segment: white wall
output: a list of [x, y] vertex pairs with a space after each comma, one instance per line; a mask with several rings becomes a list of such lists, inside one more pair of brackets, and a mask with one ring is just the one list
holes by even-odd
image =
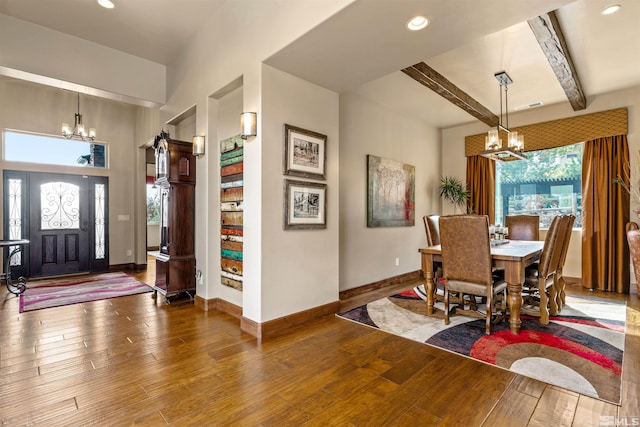
[[[266, 321], [338, 300], [339, 282], [339, 193], [339, 168], [344, 165], [339, 156], [339, 95], [268, 66], [262, 65], [262, 126], [261, 130], [262, 158], [262, 281], [261, 285], [262, 301], [261, 322]], [[283, 175], [284, 123], [327, 135], [326, 155], [326, 180], [300, 179], [327, 184], [326, 201], [327, 206], [326, 230], [283, 230], [284, 180], [296, 178]], [[250, 211], [246, 211], [246, 217], [254, 214]], [[245, 292], [252, 290], [245, 287]]]
[[[628, 107], [628, 119], [629, 123], [628, 134], [631, 168], [631, 182], [635, 185], [640, 184], [640, 114], [640, 86], [629, 90], [614, 92], [600, 96], [587, 98], [588, 109], [574, 112], [568, 103], [559, 104], [537, 108], [515, 114], [509, 114], [510, 124], [514, 127], [543, 122], [624, 107]], [[443, 130], [442, 175], [454, 175], [466, 180], [466, 160], [464, 156], [464, 137], [488, 131], [488, 127], [481, 123], [475, 122], [468, 125], [455, 127]], [[582, 255], [581, 250], [582, 238], [580, 230], [574, 230], [572, 236], [564, 272], [565, 276], [572, 277], [581, 277], [581, 269]], [[638, 209], [640, 205], [631, 202], [631, 210]], [[630, 214], [632, 220], [636, 217], [632, 210]]]
[[[166, 121], [195, 104], [197, 108], [197, 131], [207, 131], [208, 149], [204, 161], [198, 161], [196, 200], [208, 201], [206, 207], [196, 204], [196, 259], [199, 267], [205, 271], [205, 284], [197, 287], [197, 294], [210, 300], [218, 291], [225, 292], [217, 284], [219, 280], [219, 242], [211, 243], [219, 238], [219, 186], [218, 182], [219, 168], [211, 135], [220, 135], [217, 110], [220, 103], [212, 98], [230, 84], [242, 78], [243, 94], [242, 111], [258, 111], [258, 135], [245, 150], [245, 168], [244, 281], [242, 298], [243, 316], [257, 322], [263, 322], [288, 314], [337, 300], [337, 227], [335, 246], [321, 244], [316, 250], [325, 250], [335, 260], [327, 265], [336, 272], [336, 279], [327, 281], [328, 285], [311, 288], [319, 283], [317, 277], [295, 271], [282, 281], [273, 279], [282, 273], [290, 258], [270, 252], [270, 241], [263, 245], [264, 238], [281, 229], [280, 217], [275, 230], [263, 211], [263, 202], [271, 209], [274, 201], [265, 198], [266, 186], [275, 169], [280, 176], [282, 158], [264, 160], [275, 142], [279, 154], [281, 149], [281, 136], [274, 137], [270, 128], [281, 128], [282, 121], [272, 123], [269, 115], [263, 115], [261, 109], [271, 106], [263, 100], [262, 83], [262, 61], [353, 1], [349, 0], [333, 0], [306, 2], [295, 0], [282, 0], [275, 9], [269, 3], [239, 0], [222, 4], [218, 14], [210, 18], [211, 25], [204, 25], [184, 49], [183, 54], [167, 67], [167, 102], [162, 111], [162, 120]], [[299, 110], [290, 111], [294, 119], [300, 114], [311, 129], [322, 132], [321, 128], [329, 128], [333, 140], [337, 141], [337, 117], [335, 122], [336, 130], [332, 131], [333, 122], [322, 117], [328, 111], [322, 111], [316, 120], [310, 120], [314, 99], [299, 100], [292, 96], [292, 100], [281, 113], [273, 114], [275, 120], [295, 106]], [[281, 210], [281, 182], [275, 204]], [[282, 94], [273, 93], [270, 97], [280, 105]], [[337, 207], [337, 175], [335, 179], [336, 200], [329, 205]], [[337, 209], [334, 217], [327, 218], [337, 226]], [[316, 108], [327, 108], [324, 101]], [[326, 275], [324, 270], [312, 274]], [[235, 297], [228, 296], [232, 302], [237, 302]], [[307, 284], [299, 285], [303, 277]], [[324, 267], [322, 262], [312, 266]], [[237, 116], [231, 123], [239, 123]], [[207, 260], [203, 266], [200, 260]], [[302, 108], [310, 108], [306, 113]], [[199, 167], [206, 164], [206, 169]]]
[[148, 223], [146, 228], [147, 230], [147, 248], [158, 248], [160, 243], [160, 238], [159, 223]]
[[[421, 269], [421, 262], [418, 249], [426, 244], [426, 239], [422, 216], [440, 213], [439, 185], [441, 150], [440, 135], [437, 129], [370, 102], [357, 94], [350, 92], [340, 95], [340, 247], [340, 291]], [[410, 227], [367, 228], [367, 154], [383, 157], [415, 166], [415, 225]], [[395, 265], [395, 258], [399, 258], [399, 266]]]
[[[85, 125], [89, 125], [96, 128], [98, 136], [97, 141], [108, 143], [108, 169], [53, 166], [25, 163], [0, 161], [0, 169], [35, 171], [76, 174], [85, 174], [109, 177], [109, 247], [111, 264], [121, 264], [134, 262], [134, 257], [126, 255], [127, 251], [135, 249], [134, 232], [134, 224], [136, 220], [133, 185], [135, 172], [134, 137], [136, 115], [138, 107], [92, 97], [82, 96], [80, 105]], [[77, 97], [75, 93], [14, 79], [0, 78], [0, 130], [10, 129], [59, 136], [61, 122], [73, 122], [74, 115], [77, 110]], [[129, 215], [129, 221], [118, 221], [118, 215]], [[146, 209], [141, 220], [146, 224]], [[140, 173], [144, 176], [145, 171], [143, 166]]]
[[16, 70], [20, 73], [28, 73], [61, 81], [85, 86], [112, 93], [119, 99], [125, 97], [162, 105], [165, 101], [165, 66], [91, 42], [5, 15], [0, 14], [0, 64], [1, 72], [11, 74], [12, 70]]

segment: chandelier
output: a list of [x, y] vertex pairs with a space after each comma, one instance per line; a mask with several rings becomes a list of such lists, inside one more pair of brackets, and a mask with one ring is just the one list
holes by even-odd
[[80, 96], [77, 92], [77, 107], [78, 111], [75, 113], [74, 124], [73, 130], [68, 123], [62, 123], [62, 130], [61, 132], [64, 137], [68, 139], [79, 139], [83, 141], [89, 140], [93, 142], [96, 137], [96, 132], [95, 128], [89, 128], [87, 132], [87, 130], [82, 122], [82, 115], [80, 112]]
[[[511, 131], [508, 126], [508, 85], [513, 82], [505, 71], [501, 71], [494, 74], [500, 85], [500, 110], [499, 123], [495, 129], [489, 130], [485, 140], [485, 150], [479, 154], [493, 160], [508, 161], [525, 159], [528, 157], [523, 153], [524, 147], [524, 135], [519, 135], [517, 131]], [[504, 147], [499, 134], [501, 130], [507, 133], [507, 147]], [[505, 121], [504, 126], [502, 120], [502, 106], [503, 96], [505, 101]]]

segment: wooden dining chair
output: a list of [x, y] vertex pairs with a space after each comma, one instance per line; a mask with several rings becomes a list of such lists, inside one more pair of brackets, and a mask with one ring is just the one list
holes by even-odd
[[510, 240], [530, 240], [528, 241], [540, 240], [539, 235], [539, 216], [535, 215], [507, 215], [505, 218], [505, 226], [508, 227], [508, 236]]
[[640, 290], [640, 230], [638, 224], [632, 221], [626, 224], [626, 232], [627, 240], [629, 247], [633, 268], [636, 280], [636, 285]]
[[424, 215], [423, 218], [428, 246], [432, 246], [440, 244], [440, 240], [439, 221], [440, 215]]
[[[507, 286], [504, 280], [495, 277], [492, 273], [492, 260], [490, 250], [489, 225], [488, 216], [472, 215], [454, 215], [439, 217], [445, 296], [444, 323], [449, 324], [450, 293], [455, 292], [463, 295], [480, 296], [486, 299], [486, 312], [482, 313], [472, 308], [466, 311], [464, 301], [456, 308], [456, 313], [485, 318], [486, 334], [490, 334], [492, 323], [500, 320], [504, 320], [506, 316], [506, 296]], [[501, 313], [492, 321], [495, 303], [501, 294], [500, 305]]]
[[[429, 246], [440, 245], [439, 215], [424, 215], [423, 220], [425, 229], [427, 244]], [[443, 293], [444, 289], [444, 285], [442, 281], [442, 262], [434, 262], [434, 300], [444, 302], [444, 297]], [[454, 296], [454, 300], [458, 301], [458, 296]], [[439, 289], [442, 293], [437, 293]]]
[[567, 224], [565, 224], [563, 240], [562, 251], [560, 255], [559, 264], [557, 268], [555, 284], [557, 298], [556, 302], [557, 310], [561, 311], [566, 302], [566, 295], [565, 291], [566, 283], [564, 279], [563, 272], [564, 267], [572, 234], [573, 226], [576, 217], [573, 215], [567, 215]]
[[565, 232], [564, 228], [568, 223], [566, 216], [556, 216], [553, 219], [545, 238], [544, 244], [536, 270], [534, 275], [528, 270], [523, 287], [523, 297], [525, 303], [520, 312], [527, 314], [540, 317], [540, 323], [546, 325], [549, 321], [549, 312], [553, 315], [557, 315], [557, 288], [555, 285], [555, 277], [561, 256], [562, 252], [563, 237]]

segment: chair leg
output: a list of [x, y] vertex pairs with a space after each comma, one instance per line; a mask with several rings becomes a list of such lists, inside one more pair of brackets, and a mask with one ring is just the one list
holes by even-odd
[[540, 302], [539, 306], [540, 312], [540, 323], [546, 326], [549, 322], [549, 317], [548, 306], [549, 300], [547, 296], [546, 289], [546, 279], [540, 278], [537, 280], [539, 281], [538, 286], [539, 290]]
[[491, 333], [491, 320], [493, 309], [493, 296], [491, 293], [487, 296], [486, 303], [486, 335], [490, 335]]
[[557, 290], [558, 294], [557, 299], [558, 311], [561, 311], [563, 306], [565, 305], [566, 297], [565, 290], [565, 286], [566, 284], [563, 277], [562, 270], [563, 269], [559, 269], [557, 273]]
[[558, 312], [558, 308], [557, 303], [558, 294], [556, 284], [556, 279], [554, 275], [553, 283], [549, 288], [549, 312], [552, 316], [556, 316]]
[[447, 285], [445, 283], [444, 292], [444, 321], [445, 325], [449, 325], [449, 289]]

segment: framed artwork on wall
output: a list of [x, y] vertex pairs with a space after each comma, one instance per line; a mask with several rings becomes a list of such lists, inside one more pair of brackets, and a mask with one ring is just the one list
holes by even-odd
[[293, 230], [326, 229], [326, 184], [291, 180], [284, 180], [284, 209], [283, 226], [285, 230]]
[[415, 222], [415, 166], [372, 155], [367, 155], [368, 180], [367, 193], [367, 227], [383, 227], [414, 226]]
[[290, 125], [284, 124], [284, 174], [288, 175], [314, 179], [320, 179], [324, 180], [326, 177], [326, 150], [327, 136], [322, 134]]

